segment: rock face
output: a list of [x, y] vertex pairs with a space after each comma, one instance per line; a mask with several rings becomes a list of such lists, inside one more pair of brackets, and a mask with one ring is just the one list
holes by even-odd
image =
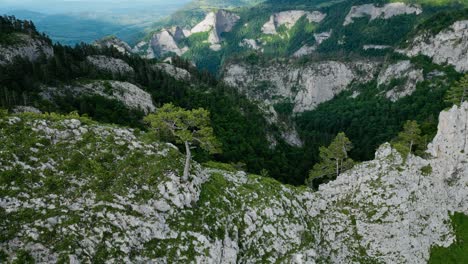
[[117, 49], [120, 53], [125, 54], [129, 54], [132, 52], [132, 48], [125, 42], [114, 36], [109, 37], [105, 38], [104, 38], [95, 42], [94, 45], [100, 47], [113, 47]]
[[239, 89], [243, 93], [247, 94], [249, 98], [262, 101], [267, 101], [272, 104], [285, 99], [290, 99], [294, 106], [294, 112], [301, 112], [314, 109], [320, 103], [330, 100], [337, 94], [346, 89], [353, 82], [366, 82], [372, 80], [378, 68], [375, 62], [363, 62], [346, 63], [334, 61], [325, 61], [327, 62], [312, 63], [302, 66], [296, 66], [288, 64], [277, 63], [266, 67], [256, 66], [250, 66], [243, 64], [238, 64], [228, 65], [225, 70], [223, 79], [228, 84]]
[[[163, 30], [154, 34], [150, 41], [150, 48], [155, 54], [159, 56], [163, 56], [169, 53], [173, 53], [180, 56], [189, 50], [187, 47], [181, 48], [180, 49], [177, 43], [176, 38], [180, 38], [180, 31], [176, 31], [177, 36], [173, 35], [169, 30]], [[148, 54], [148, 57], [152, 55]]]
[[205, 19], [198, 24], [193, 28], [192, 27], [191, 33], [210, 32], [209, 36], [208, 41], [211, 45], [211, 49], [217, 51], [221, 49], [220, 42], [221, 44], [221, 34], [225, 32], [230, 32], [240, 18], [239, 16], [233, 13], [223, 10], [219, 10], [216, 12], [211, 12], [206, 15]]
[[310, 12], [301, 10], [292, 10], [290, 11], [285, 11], [273, 14], [270, 18], [268, 22], [263, 25], [262, 30], [263, 34], [277, 34], [277, 28], [283, 25], [287, 27], [285, 28], [291, 29], [296, 23], [299, 19], [305, 16], [307, 20], [311, 23], [313, 22], [318, 23], [322, 21], [327, 15], [317, 11]]
[[163, 71], [169, 75], [173, 77], [178, 80], [183, 81], [190, 81], [191, 77], [191, 75], [187, 70], [173, 66], [173, 65], [166, 63], [159, 63], [155, 65], [155, 69], [156, 68]]
[[371, 21], [378, 18], [385, 19], [400, 15], [404, 15], [413, 14], [418, 15], [422, 13], [421, 7], [417, 5], [409, 5], [401, 2], [392, 3], [386, 4], [382, 7], [378, 7], [373, 4], [368, 4], [356, 6], [353, 6], [348, 14], [345, 19], [343, 25], [345, 26], [350, 24], [354, 22], [353, 20], [354, 18], [369, 17]]
[[134, 74], [134, 70], [129, 64], [124, 61], [123, 60], [111, 57], [103, 56], [89, 56], [86, 58], [89, 63], [98, 69], [102, 71], [109, 72], [113, 74], [123, 75]]
[[33, 61], [37, 59], [43, 55], [49, 58], [53, 56], [54, 52], [52, 46], [48, 43], [40, 39], [32, 38], [27, 35], [21, 34], [16, 34], [19, 39], [18, 44], [10, 45], [6, 46], [4, 45], [0, 45], [0, 65], [5, 64], [12, 62], [15, 57], [19, 57], [27, 59]]
[[99, 95], [110, 99], [114, 99], [120, 101], [129, 108], [143, 111], [145, 113], [154, 112], [156, 109], [152, 101], [151, 95], [133, 84], [127, 82], [111, 81], [95, 81], [88, 83], [79, 83], [72, 85], [66, 85], [62, 87], [43, 87], [41, 94], [43, 98], [53, 102], [54, 97], [61, 97], [70, 92], [74, 97], [78, 97], [82, 95]]
[[[0, 172], [13, 180], [0, 186], [4, 196], [0, 197], [4, 225], [10, 230], [0, 244], [9, 261], [13, 260], [20, 250], [27, 252], [38, 262], [57, 262], [59, 258], [88, 263], [100, 255], [111, 263], [123, 262], [184, 263], [322, 263], [427, 263], [431, 246], [449, 246], [455, 239], [449, 216], [451, 212], [468, 213], [468, 101], [460, 107], [454, 107], [440, 115], [439, 130], [428, 150], [432, 157], [425, 159], [411, 155], [404, 158], [388, 144], [382, 145], [376, 153], [375, 160], [359, 164], [333, 181], [320, 187], [319, 191], [282, 185], [273, 180], [240, 172], [203, 168], [194, 164], [189, 181], [183, 182], [178, 174], [185, 159], [170, 144], [144, 142], [141, 133], [132, 130], [98, 125], [73, 118], [55, 120], [50, 117], [4, 116], [0, 117], [0, 137], [5, 140], [1, 147], [11, 151], [0, 151]], [[90, 163], [93, 167], [110, 166], [112, 185], [103, 185], [99, 177], [76, 165]], [[22, 134], [29, 136], [28, 140], [14, 141]], [[65, 241], [73, 241], [73, 246], [61, 247]], [[49, 186], [59, 177], [62, 184]], [[116, 155], [117, 159], [108, 161], [110, 155]], [[31, 183], [23, 179], [35, 179]]]
[[329, 32], [314, 33], [315, 43], [313, 46], [305, 45], [303, 46], [293, 54], [293, 57], [302, 57], [313, 53], [317, 48], [320, 44], [326, 40], [331, 37], [332, 31], [333, 30], [327, 31]]
[[[386, 97], [395, 102], [399, 99], [405, 96], [410, 95], [416, 90], [417, 83], [424, 81], [423, 69], [418, 69], [414, 67], [408, 59], [404, 61], [400, 61], [394, 64], [386, 66], [379, 75], [377, 80], [378, 88], [387, 87], [392, 89], [386, 92]], [[388, 87], [396, 80], [400, 80], [396, 86]]]
[[448, 64], [454, 66], [457, 71], [462, 72], [468, 72], [468, 19], [456, 22], [447, 29], [442, 31], [435, 35], [431, 34], [430, 32], [426, 32], [418, 36], [413, 40], [412, 40], [409, 48], [399, 51], [409, 56], [416, 56], [420, 54], [425, 55], [432, 58], [433, 62], [439, 64]]

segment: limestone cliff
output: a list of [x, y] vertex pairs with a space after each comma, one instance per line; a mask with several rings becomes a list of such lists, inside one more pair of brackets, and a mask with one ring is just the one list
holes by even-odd
[[372, 80], [378, 69], [378, 63], [367, 61], [359, 61], [350, 63], [346, 63], [337, 61], [325, 61], [323, 62], [315, 62], [304, 65], [296, 65], [288, 63], [274, 63], [264, 67], [260, 66], [250, 66], [246, 64], [232, 64], [227, 66], [225, 70], [223, 80], [230, 85], [238, 89], [249, 96], [252, 100], [267, 101], [272, 105], [285, 99], [290, 99], [294, 106], [294, 112], [301, 112], [314, 109], [320, 103], [330, 100], [337, 94], [346, 89], [353, 82], [363, 83]]
[[417, 5], [409, 5], [404, 3], [398, 2], [386, 4], [381, 7], [376, 6], [373, 4], [368, 4], [357, 6], [353, 6], [350, 11], [347, 15], [343, 24], [345, 26], [353, 23], [354, 18], [369, 17], [371, 21], [379, 18], [383, 19], [387, 19], [395, 16], [409, 14], [413, 14], [418, 15], [422, 13], [421, 7]]
[[432, 58], [433, 62], [439, 64], [446, 64], [454, 66], [457, 71], [462, 72], [468, 72], [468, 20], [462, 20], [456, 22], [446, 29], [436, 34], [432, 34], [431, 32], [423, 32], [419, 35], [409, 42], [409, 47], [400, 51], [401, 52], [409, 56], [416, 56], [420, 54]]
[[239, 16], [233, 13], [229, 12], [225, 10], [219, 10], [215, 12], [211, 12], [206, 15], [205, 19], [198, 24], [191, 30], [191, 34], [195, 33], [206, 32], [210, 32], [209, 36], [208, 41], [211, 45], [211, 49], [216, 51], [221, 48], [220, 44], [221, 40], [221, 34], [225, 32], [230, 32], [234, 26], [240, 18]]
[[327, 15], [317, 11], [310, 12], [301, 10], [291, 10], [289, 11], [285, 11], [277, 13], [271, 15], [269, 21], [263, 25], [262, 30], [263, 34], [277, 34], [277, 28], [284, 25], [287, 29], [291, 29], [297, 22], [300, 18], [304, 17], [311, 23], [313, 22], [318, 23], [322, 21]]

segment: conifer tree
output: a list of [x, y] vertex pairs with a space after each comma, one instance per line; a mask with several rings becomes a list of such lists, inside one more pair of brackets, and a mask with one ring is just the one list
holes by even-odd
[[448, 90], [446, 94], [445, 101], [451, 104], [461, 105], [464, 101], [468, 99], [468, 74], [466, 74]]
[[220, 153], [220, 145], [214, 135], [210, 122], [209, 112], [202, 108], [190, 110], [186, 110], [182, 108], [174, 106], [173, 104], [165, 104], [154, 114], [150, 114], [145, 117], [145, 121], [151, 125], [159, 135], [166, 133], [175, 138], [176, 142], [184, 144], [186, 152], [186, 158], [183, 177], [182, 180], [187, 181], [189, 176], [191, 157], [191, 148], [196, 145], [211, 153]]
[[345, 171], [349, 169], [354, 165], [354, 161], [348, 157], [348, 153], [352, 148], [352, 144], [350, 140], [346, 137], [345, 133], [341, 132], [335, 138], [328, 147], [321, 146], [319, 151], [320, 161], [318, 164], [314, 165], [313, 169], [309, 172], [308, 184], [312, 187], [314, 179], [332, 180]]
[[419, 127], [418, 122], [409, 120], [404, 124], [403, 131], [399, 133], [394, 143], [395, 148], [406, 154], [414, 152], [415, 148], [415, 145], [419, 145], [423, 143], [423, 138], [421, 135], [421, 130]]

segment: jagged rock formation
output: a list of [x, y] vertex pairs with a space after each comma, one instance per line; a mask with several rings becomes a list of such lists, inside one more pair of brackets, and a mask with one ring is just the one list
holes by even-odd
[[237, 88], [254, 100], [267, 101], [273, 104], [285, 99], [290, 99], [294, 106], [294, 112], [301, 112], [314, 109], [319, 103], [327, 101], [331, 99], [337, 94], [346, 89], [353, 82], [362, 83], [372, 80], [378, 68], [375, 62], [360, 62], [346, 63], [334, 61], [328, 61], [324, 62], [311, 63], [301, 66], [296, 66], [285, 63], [276, 63], [265, 67], [257, 66], [250, 66], [243, 64], [231, 64], [226, 67], [223, 78], [225, 82], [232, 86]]
[[123, 54], [129, 54], [132, 52], [132, 48], [125, 42], [115, 36], [111, 36], [102, 39], [95, 42], [94, 45], [98, 47], [113, 47]]
[[277, 13], [271, 15], [269, 21], [263, 25], [262, 30], [263, 34], [277, 34], [277, 28], [283, 25], [287, 27], [285, 28], [291, 29], [297, 22], [301, 18], [305, 16], [310, 23], [314, 22], [319, 24], [327, 15], [317, 11], [310, 12], [301, 10], [291, 10], [289, 11], [285, 11]]
[[0, 45], [0, 65], [5, 64], [12, 62], [15, 57], [19, 57], [27, 59], [33, 61], [44, 55], [44, 56], [48, 58], [53, 56], [54, 52], [52, 46], [44, 40], [33, 38], [27, 35], [17, 33], [16, 36], [19, 39], [16, 44], [10, 45]]
[[333, 30], [327, 31], [329, 32], [314, 33], [315, 43], [313, 46], [305, 45], [303, 46], [293, 54], [293, 57], [300, 57], [308, 55], [313, 53], [317, 48], [320, 44], [326, 40], [331, 37], [332, 31]]
[[[170, 53], [173, 53], [180, 56], [189, 50], [187, 47], [179, 48], [176, 38], [180, 38], [181, 31], [177, 31], [177, 36], [173, 35], [169, 30], [163, 30], [154, 34], [150, 41], [150, 49], [158, 56], [163, 56]], [[152, 55], [148, 54], [148, 58]]]
[[187, 70], [180, 68], [177, 67], [167, 63], [159, 63], [154, 66], [155, 68], [163, 71], [174, 78], [181, 81], [186, 81], [186, 82], [190, 81], [191, 77], [191, 75]]
[[[426, 159], [410, 155], [405, 159], [387, 143], [380, 147], [373, 161], [361, 163], [334, 181], [320, 187], [319, 191], [282, 185], [273, 180], [240, 172], [201, 167], [195, 163], [189, 181], [183, 182], [179, 176], [184, 158], [172, 145], [161, 143], [146, 143], [144, 133], [128, 129], [99, 125], [83, 119], [42, 115], [0, 116], [0, 136], [4, 139], [0, 156], [0, 174], [7, 175], [0, 188], [5, 195], [0, 198], [3, 225], [11, 232], [4, 233], [0, 247], [9, 260], [13, 260], [22, 250], [39, 262], [55, 262], [59, 260], [87, 262], [100, 258], [109, 262], [202, 263], [258, 263], [262, 262], [307, 263], [327, 262], [336, 263], [422, 263], [428, 260], [430, 248], [435, 245], [448, 246], [455, 240], [449, 217], [450, 212], [468, 213], [468, 103], [441, 113], [438, 133], [429, 147], [430, 158]], [[24, 135], [28, 140], [17, 140]]]
[[208, 41], [211, 45], [211, 49], [216, 51], [220, 49], [221, 38], [221, 34], [225, 32], [230, 32], [234, 26], [240, 18], [239, 16], [233, 13], [229, 12], [225, 10], [219, 10], [216, 12], [211, 12], [206, 15], [205, 19], [198, 24], [193, 28], [192, 27], [191, 33], [210, 32], [209, 36]]
[[391, 86], [391, 90], [386, 91], [386, 97], [395, 102], [399, 99], [405, 96], [411, 95], [416, 89], [416, 85], [424, 80], [423, 70], [414, 67], [409, 60], [404, 60], [388, 66], [382, 70], [377, 79], [377, 83], [380, 88], [387, 87], [391, 85], [393, 81], [400, 80], [399, 84]]
[[105, 72], [109, 72], [113, 74], [126, 75], [130, 75], [134, 74], [134, 70], [129, 64], [124, 61], [120, 59], [115, 58], [106, 56], [89, 56], [86, 58], [89, 63], [98, 69]]
[[413, 39], [410, 43], [409, 48], [399, 51], [409, 56], [416, 56], [420, 54], [425, 55], [432, 58], [433, 62], [439, 64], [448, 64], [454, 66], [457, 71], [462, 72], [468, 72], [468, 19], [456, 22], [447, 29], [443, 30], [435, 35], [430, 32], [424, 32]]
[[135, 85], [127, 82], [111, 81], [93, 81], [86, 83], [76, 83], [72, 85], [65, 85], [61, 87], [42, 87], [41, 96], [45, 99], [53, 102], [55, 97], [62, 97], [68, 94], [72, 94], [75, 98], [84, 95], [99, 95], [110, 99], [114, 99], [120, 101], [129, 108], [143, 111], [145, 113], [154, 112], [156, 109], [152, 101], [151, 95]]
[[357, 6], [353, 6], [348, 14], [345, 19], [343, 25], [345, 26], [353, 23], [353, 19], [356, 18], [366, 17], [369, 16], [371, 21], [378, 18], [385, 19], [400, 15], [404, 15], [413, 14], [418, 15], [422, 13], [422, 8], [418, 5], [410, 5], [399, 2], [386, 4], [381, 7], [376, 6], [373, 4], [368, 4]]

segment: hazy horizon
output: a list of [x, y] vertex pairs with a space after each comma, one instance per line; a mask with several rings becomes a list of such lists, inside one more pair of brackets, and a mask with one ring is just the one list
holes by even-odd
[[19, 10], [25, 10], [48, 14], [56, 14], [77, 13], [88, 12], [123, 13], [136, 10], [153, 11], [152, 9], [165, 9], [179, 7], [187, 3], [191, 2], [191, 0], [171, 0], [169, 3], [165, 0], [45, 0], [39, 1], [35, 0], [0, 0], [0, 9], [4, 12]]
[[134, 43], [145, 34], [145, 29], [151, 28], [154, 23], [170, 15], [192, 0], [76, 0], [0, 0], [0, 11], [1, 15], [13, 15], [20, 19], [32, 20], [36, 25], [39, 31], [44, 32], [50, 36], [53, 41], [71, 45], [81, 42], [92, 42], [103, 37], [110, 35], [115, 35], [127, 42]]

